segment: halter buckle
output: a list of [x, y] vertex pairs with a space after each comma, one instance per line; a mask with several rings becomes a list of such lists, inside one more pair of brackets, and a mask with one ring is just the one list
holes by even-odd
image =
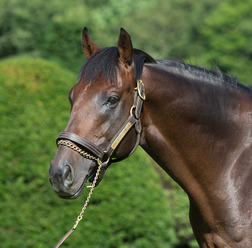
[[146, 98], [145, 94], [144, 83], [143, 84], [142, 80], [137, 80], [137, 88], [138, 94], [142, 100], [145, 100]]

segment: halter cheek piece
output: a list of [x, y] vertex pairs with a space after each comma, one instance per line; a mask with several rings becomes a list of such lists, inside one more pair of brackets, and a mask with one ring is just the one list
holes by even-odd
[[[145, 100], [145, 92], [144, 85], [142, 80], [137, 80], [137, 86], [135, 89], [134, 97], [134, 101], [132, 106], [130, 110], [130, 114], [128, 118], [124, 123], [120, 129], [115, 135], [111, 141], [110, 141], [105, 149], [102, 149], [98, 146], [84, 138], [74, 133], [65, 131], [61, 132], [60, 133], [56, 141], [57, 145], [63, 145], [68, 147], [78, 152], [86, 158], [92, 160], [96, 160], [99, 165], [100, 162], [108, 165], [110, 159], [113, 154], [115, 150], [126, 135], [133, 126], [135, 126], [137, 137], [136, 143], [132, 150], [127, 157], [131, 155], [135, 151], [138, 146], [140, 141], [141, 127], [140, 116], [142, 108], [143, 101]], [[85, 149], [85, 153], [81, 148], [75, 146], [67, 141], [70, 141]], [[114, 159], [110, 162], [120, 161], [122, 159]], [[93, 154], [89, 154], [87, 151], [91, 152]]]

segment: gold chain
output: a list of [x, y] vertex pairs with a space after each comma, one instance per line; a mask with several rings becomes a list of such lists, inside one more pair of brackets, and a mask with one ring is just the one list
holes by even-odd
[[[89, 202], [93, 192], [103, 164], [101, 160], [99, 158], [95, 157], [84, 151], [78, 147], [67, 141], [63, 140], [59, 140], [57, 143], [57, 145], [62, 145], [70, 148], [77, 152], [83, 156], [89, 159], [94, 160], [98, 163], [98, 168], [94, 179], [90, 188], [90, 190], [87, 198], [79, 215], [78, 216], [74, 225], [67, 234], [63, 236], [63, 238], [59, 241], [55, 247], [56, 248], [58, 248], [65, 240], [77, 227], [79, 223], [82, 219], [85, 211]], [[106, 163], [110, 160], [108, 159], [105, 163]]]
[[90, 189], [88, 196], [84, 205], [78, 217], [77, 218], [77, 219], [74, 226], [73, 225], [73, 229], [74, 231], [77, 227], [77, 226], [82, 219], [84, 213], [90, 200], [92, 194], [96, 184], [96, 182], [98, 178], [100, 171], [102, 167], [102, 163], [98, 157], [98, 165], [99, 165], [93, 182]]
[[62, 145], [68, 147], [77, 152], [81, 155], [88, 159], [94, 160], [97, 161], [98, 164], [98, 161], [100, 159], [84, 151], [78, 147], [67, 141], [63, 140], [59, 140], [57, 143], [57, 145]]
[[89, 185], [90, 189], [88, 196], [84, 205], [76, 221], [74, 227], [73, 225], [73, 230], [75, 230], [78, 224], [81, 220], [89, 202], [92, 194], [95, 187], [96, 182], [98, 178], [102, 165], [102, 161], [98, 158], [84, 151], [78, 147], [74, 145], [70, 142], [63, 140], [59, 140], [57, 143], [57, 145], [62, 145], [68, 147], [77, 152], [81, 155], [88, 159], [95, 160], [98, 164], [98, 168], [95, 177], [91, 186], [90, 187]]

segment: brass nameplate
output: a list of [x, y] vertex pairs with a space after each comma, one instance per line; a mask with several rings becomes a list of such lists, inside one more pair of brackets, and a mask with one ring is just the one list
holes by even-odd
[[114, 151], [120, 142], [131, 128], [132, 126], [133, 125], [129, 122], [123, 129], [114, 141], [111, 146], [111, 147]]

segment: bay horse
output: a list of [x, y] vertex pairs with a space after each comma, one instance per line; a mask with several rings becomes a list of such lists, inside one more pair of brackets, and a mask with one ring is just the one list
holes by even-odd
[[143, 51], [133, 48], [130, 36], [125, 30], [121, 28], [117, 46], [100, 49], [92, 39], [87, 28], [83, 28], [82, 43], [87, 60], [81, 70], [79, 82], [70, 90], [69, 97], [71, 108], [70, 119], [64, 131], [60, 133], [57, 141], [58, 149], [49, 169], [50, 182], [59, 196], [68, 199], [73, 199], [80, 195], [88, 179], [97, 172], [98, 163], [103, 165], [97, 181], [97, 185], [101, 180], [107, 167], [112, 163], [125, 158], [132, 154], [139, 144], [189, 195], [190, 207], [190, 222], [199, 245], [203, 248], [252, 248], [252, 94], [250, 89], [240, 84], [233, 78], [221, 73], [171, 60], [156, 60]]

